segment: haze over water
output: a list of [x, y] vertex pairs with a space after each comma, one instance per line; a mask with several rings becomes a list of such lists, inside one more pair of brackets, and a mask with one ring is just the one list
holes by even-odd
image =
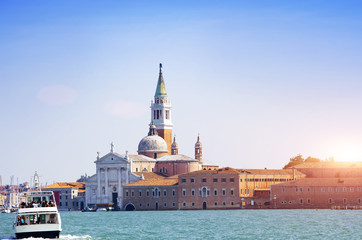
[[[76, 212], [61, 212], [63, 230], [59, 239], [351, 239], [362, 239], [362, 211], [342, 210], [224, 210], [215, 211], [209, 210], [207, 211], [163, 211], [135, 212], [90, 212], [86, 213]], [[0, 214], [0, 239], [14, 238], [12, 226], [15, 216], [11, 214]]]

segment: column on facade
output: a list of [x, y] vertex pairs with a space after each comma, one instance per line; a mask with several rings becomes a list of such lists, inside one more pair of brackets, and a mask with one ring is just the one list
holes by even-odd
[[97, 185], [98, 195], [97, 193], [98, 199], [101, 195], [101, 186], [100, 182], [101, 168], [97, 168]]
[[108, 201], [108, 168], [105, 168], [105, 191], [106, 201]]
[[122, 177], [124, 171], [122, 170], [125, 170], [121, 167], [119, 170], [120, 178], [119, 183], [119, 187], [120, 185], [118, 192], [119, 190], [119, 198], [120, 200], [119, 205], [122, 209], [123, 205], [123, 189], [122, 184], [123, 186]]

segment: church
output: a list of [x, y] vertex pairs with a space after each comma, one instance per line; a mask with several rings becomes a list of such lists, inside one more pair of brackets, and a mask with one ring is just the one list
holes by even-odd
[[178, 145], [175, 137], [172, 132], [173, 126], [171, 116], [171, 103], [169, 102], [162, 71], [162, 64], [160, 64], [158, 81], [153, 101], [151, 103], [151, 121], [149, 125], [149, 133], [138, 143], [138, 154], [120, 154], [115, 152], [114, 144], [111, 143], [110, 152], [102, 157], [98, 154], [95, 162], [96, 166], [96, 173], [86, 179], [85, 186], [85, 192], [86, 206], [96, 208], [102, 207], [118, 209], [122, 208], [124, 199], [122, 186], [136, 181], [146, 179], [158, 179], [185, 173], [205, 169], [209, 170], [218, 169], [218, 165], [204, 161], [202, 157], [202, 146], [199, 135], [195, 144], [195, 154], [194, 158], [187, 156], [178, 153]]

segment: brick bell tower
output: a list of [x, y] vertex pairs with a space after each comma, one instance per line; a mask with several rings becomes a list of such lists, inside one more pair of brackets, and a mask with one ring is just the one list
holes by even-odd
[[171, 119], [171, 103], [169, 102], [162, 73], [162, 65], [160, 62], [159, 76], [155, 94], [154, 99], [151, 103], [151, 121], [150, 125], [153, 123], [156, 127], [158, 135], [166, 141], [168, 150], [168, 154], [171, 154], [172, 136], [172, 129], [173, 125]]

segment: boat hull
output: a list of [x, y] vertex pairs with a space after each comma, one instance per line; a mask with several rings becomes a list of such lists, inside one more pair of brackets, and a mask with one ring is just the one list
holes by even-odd
[[16, 237], [17, 239], [28, 238], [32, 237], [35, 238], [59, 238], [59, 235], [60, 231], [43, 231], [41, 232], [26, 232], [16, 233]]

